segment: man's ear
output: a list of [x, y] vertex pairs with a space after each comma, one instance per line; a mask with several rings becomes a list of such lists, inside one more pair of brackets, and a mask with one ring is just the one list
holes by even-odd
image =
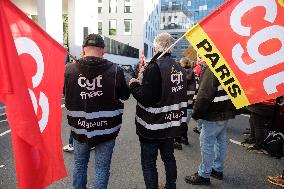
[[83, 46], [82, 50], [82, 54], [84, 57], [85, 53], [85, 49], [84, 51], [85, 48]]

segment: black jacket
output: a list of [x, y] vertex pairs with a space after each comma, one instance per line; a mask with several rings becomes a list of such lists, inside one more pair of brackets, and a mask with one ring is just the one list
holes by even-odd
[[[159, 67], [155, 61], [158, 57], [161, 54], [159, 53], [154, 56], [149, 64], [145, 70], [143, 74], [143, 78], [142, 85], [138, 83], [131, 83], [130, 88], [130, 90], [135, 99], [139, 102], [145, 107], [149, 107], [155, 104], [159, 101], [161, 97], [162, 85], [161, 73]], [[169, 57], [169, 54], [164, 55]]]
[[196, 81], [193, 69], [188, 67], [184, 67], [185, 71], [186, 69], [187, 76], [186, 74], [187, 84], [187, 89], [188, 105], [188, 109], [193, 109], [193, 99], [196, 92]]
[[272, 117], [274, 115], [275, 109], [276, 106], [274, 105], [269, 105], [261, 103], [256, 103], [258, 104], [252, 104], [254, 105], [247, 106], [247, 108], [250, 112], [266, 117]]
[[[201, 76], [200, 83], [197, 96], [195, 103], [193, 107], [193, 112], [192, 116], [195, 120], [202, 119], [209, 121], [221, 121], [230, 119], [234, 118], [237, 112], [237, 111], [229, 98], [226, 99], [227, 94], [226, 93], [220, 86], [220, 84], [218, 80], [208, 66], [204, 69], [204, 70]], [[220, 98], [224, 100], [216, 100], [215, 102], [216, 97], [222, 97]], [[217, 89], [220, 88], [220, 90]]]

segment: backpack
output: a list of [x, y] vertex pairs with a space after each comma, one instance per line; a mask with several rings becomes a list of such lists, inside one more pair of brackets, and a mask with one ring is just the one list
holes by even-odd
[[266, 138], [263, 143], [263, 149], [267, 151], [270, 155], [277, 158], [281, 158], [283, 155], [284, 136], [281, 132], [279, 132], [271, 131]]

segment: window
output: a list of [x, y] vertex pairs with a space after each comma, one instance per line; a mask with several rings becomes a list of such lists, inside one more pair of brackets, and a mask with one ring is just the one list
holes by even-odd
[[117, 13], [117, 0], [109, 0], [109, 13]]
[[171, 16], [168, 17], [168, 22], [171, 22]]
[[189, 0], [188, 3], [187, 7], [188, 5], [190, 7], [192, 4], [193, 3]]
[[131, 35], [132, 29], [132, 20], [128, 19], [125, 19], [124, 22], [124, 34], [129, 35]]
[[124, 13], [132, 13], [132, 0], [124, 0]]
[[98, 0], [98, 3], [102, 3], [102, 0]]
[[163, 16], [163, 24], [165, 21], [165, 16]]
[[148, 44], [144, 43], [144, 56], [147, 57], [148, 57]]
[[102, 11], [102, 7], [98, 7], [98, 13], [101, 13]]
[[132, 7], [130, 6], [125, 6], [124, 9], [124, 13], [132, 13]]
[[98, 34], [102, 35], [102, 21], [99, 21], [98, 24]]
[[109, 35], [116, 35], [116, 31], [117, 33], [116, 28], [117, 27], [116, 23], [117, 25], [116, 20], [112, 19], [114, 20], [109, 20]]

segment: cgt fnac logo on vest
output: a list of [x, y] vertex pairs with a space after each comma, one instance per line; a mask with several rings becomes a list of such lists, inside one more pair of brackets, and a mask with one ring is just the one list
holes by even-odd
[[182, 72], [175, 69], [173, 65], [171, 73], [171, 82], [176, 86], [172, 86], [172, 92], [177, 92], [181, 90], [182, 88], [183, 90], [183, 85], [181, 83], [183, 80], [183, 76]]
[[91, 80], [88, 79], [81, 74], [80, 73], [78, 80], [78, 85], [82, 88], [86, 89], [91, 92], [87, 92], [81, 91], [80, 95], [82, 99], [82, 100], [89, 99], [94, 97], [103, 95], [103, 94], [102, 90], [97, 90], [97, 88], [101, 88], [102, 86], [102, 75], [100, 75], [96, 77]]
[[[19, 56], [23, 54], [27, 54], [31, 56], [35, 61], [37, 66], [37, 69], [35, 74], [32, 78], [32, 89], [28, 88], [29, 92], [32, 102], [34, 110], [37, 116], [42, 118], [38, 121], [41, 133], [44, 131], [48, 123], [49, 117], [49, 109], [50, 109], [48, 97], [46, 96], [44, 92], [40, 91], [39, 92], [39, 98], [38, 100], [35, 94], [36, 88], [38, 88], [41, 83], [43, 79], [44, 73], [44, 65], [43, 56], [41, 51], [37, 44], [31, 39], [26, 37], [20, 37], [14, 40], [17, 51]], [[42, 116], [38, 115], [38, 105], [40, 106], [42, 111]]]

